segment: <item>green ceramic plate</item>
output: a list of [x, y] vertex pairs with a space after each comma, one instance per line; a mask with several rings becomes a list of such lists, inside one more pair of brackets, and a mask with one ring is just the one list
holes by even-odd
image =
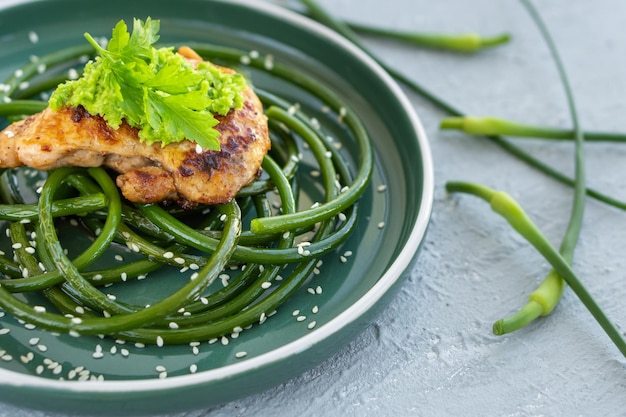
[[[232, 400], [280, 383], [312, 367], [338, 350], [369, 324], [411, 268], [427, 228], [433, 197], [433, 175], [429, 147], [419, 120], [397, 86], [377, 65], [349, 44], [321, 26], [282, 9], [259, 2], [190, 0], [111, 0], [86, 3], [82, 0], [6, 2], [0, 7], [0, 79], [5, 79], [30, 59], [82, 41], [84, 31], [108, 37], [117, 20], [150, 17], [161, 19], [161, 40], [166, 43], [200, 41], [252, 50], [310, 75], [333, 89], [361, 118], [370, 132], [377, 156], [372, 184], [362, 199], [359, 227], [338, 253], [327, 256], [320, 274], [314, 277], [262, 326], [255, 326], [227, 345], [203, 343], [195, 348], [187, 346], [137, 348], [133, 345], [118, 345], [114, 340], [60, 336], [22, 326], [7, 314], [0, 314], [0, 328], [6, 329], [0, 335], [0, 400], [28, 407], [77, 413], [115, 415], [156, 414], [199, 408]], [[293, 100], [307, 103], [307, 98], [274, 78], [251, 72], [255, 85]], [[104, 381], [76, 381], [85, 374], [102, 375]], [[101, 359], [91, 357], [97, 344], [105, 354]], [[149, 289], [158, 293], [170, 291], [166, 284]], [[167, 368], [168, 378], [159, 378], [159, 365]], [[343, 263], [339, 257], [348, 250], [353, 254]], [[299, 322], [292, 313], [297, 309], [305, 319]], [[236, 358], [236, 352], [248, 352], [244, 358]], [[189, 370], [192, 365], [198, 368], [192, 375]], [[32, 360], [24, 357], [33, 351]], [[308, 291], [319, 287], [323, 292]]]

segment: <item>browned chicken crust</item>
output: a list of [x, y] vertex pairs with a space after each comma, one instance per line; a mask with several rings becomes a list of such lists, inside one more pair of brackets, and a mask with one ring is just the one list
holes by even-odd
[[83, 107], [62, 109], [58, 111], [47, 109], [22, 121], [14, 123], [0, 133], [0, 167], [10, 168], [24, 165], [41, 170], [48, 170], [64, 166], [79, 166], [84, 167], [107, 166], [120, 173], [116, 180], [117, 185], [128, 200], [141, 203], [153, 203], [165, 200], [174, 200], [185, 206], [197, 204], [219, 204], [229, 202], [240, 189], [259, 176], [263, 158], [270, 148], [267, 120], [260, 101], [250, 87], [245, 92], [243, 108], [231, 110], [226, 116], [215, 115], [219, 122], [215, 127], [220, 133], [220, 151], [204, 150], [197, 152], [195, 143], [187, 140], [162, 146], [158, 143], [147, 145], [139, 140], [137, 130], [125, 124], [115, 131], [99, 116], [90, 115]]

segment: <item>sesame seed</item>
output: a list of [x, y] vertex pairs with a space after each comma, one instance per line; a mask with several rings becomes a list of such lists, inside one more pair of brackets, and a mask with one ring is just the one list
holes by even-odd
[[18, 242], [19, 243], [14, 243], [12, 246], [13, 249], [21, 249], [23, 245], [22, 244]]
[[227, 338], [228, 337], [222, 336], [220, 340], [223, 346], [224, 345], [228, 345], [229, 343], [229, 339]]
[[379, 192], [383, 192], [387, 190], [387, 185], [383, 184], [377, 187], [377, 191]]
[[306, 320], [306, 316], [301, 315], [296, 318], [296, 319], [298, 322], [302, 322], [302, 321]]
[[28, 34], [29, 41], [34, 44], [39, 42], [39, 38], [38, 34], [34, 31], [30, 31]]
[[262, 312], [259, 318], [259, 324], [263, 324], [267, 319], [267, 317], [266, 313]]
[[169, 251], [162, 254], [163, 258], [168, 259], [170, 259], [174, 257], [174, 256], [173, 252]]
[[382, 221], [378, 223], [377, 227], [380, 229], [384, 228], [385, 224], [386, 223]]
[[25, 248], [25, 251], [30, 254], [34, 254], [36, 252], [35, 248], [29, 246]]
[[307, 328], [311, 330], [312, 329], [316, 326], [316, 321], [314, 321], [310, 322], [307, 326]]
[[315, 294], [315, 289], [311, 288], [309, 288], [308, 287], [307, 292], [311, 294]]
[[272, 70], [274, 66], [273, 55], [269, 54], [265, 57], [264, 64], [264, 68], [267, 70]]
[[175, 259], [174, 257], [174, 262], [181, 265], [186, 263], [184, 262], [186, 262], [184, 258], [180, 257], [176, 257]]
[[341, 107], [339, 110], [338, 120], [341, 122], [346, 115], [347, 113], [347, 111], [345, 107]]
[[159, 373], [159, 379], [164, 379], [168, 377], [166, 376], [168, 376], [166, 371]]
[[162, 372], [166, 371], [166, 367], [162, 365], [157, 365], [155, 368], [156, 371], [158, 372]]
[[14, 74], [16, 78], [17, 76], [18, 78], [23, 76], [23, 70], [21, 69], [17, 69]]
[[127, 274], [126, 272], [122, 272], [120, 275], [121, 280], [125, 282], [126, 280], [127, 282]]
[[39, 343], [40, 339], [38, 337], [34, 337], [29, 340], [29, 344], [32, 346], [37, 345]]
[[338, 216], [339, 220], [343, 222], [345, 222], [347, 218], [347, 216], [343, 213], [339, 213]]
[[122, 348], [120, 351], [121, 355], [125, 357], [128, 357], [130, 352], [126, 348]]
[[252, 58], [258, 58], [260, 55], [258, 51], [256, 50], [252, 50], [249, 52], [249, 56]]
[[46, 312], [46, 308], [43, 306], [38, 306], [38, 305], [33, 307], [34, 311], [38, 313], [44, 313]]
[[319, 308], [317, 305], [313, 307], [311, 311], [312, 311], [313, 314], [317, 314], [319, 312]]
[[321, 286], [317, 286], [315, 290], [316, 294], [322, 294], [322, 288]]
[[156, 343], [158, 347], [162, 347], [164, 343], [164, 341], [162, 337], [161, 336], [157, 336], [156, 341]]
[[44, 367], [41, 365], [40, 365], [36, 367], [35, 371], [37, 375], [41, 375], [44, 371]]
[[93, 352], [92, 357], [95, 359], [99, 359], [103, 357], [104, 357], [104, 353], [100, 351], [95, 351], [97, 352]]
[[239, 359], [244, 357], [247, 356], [247, 352], [243, 351], [242, 351], [235, 353], [235, 357]]
[[268, 281], [261, 283], [262, 290], [263, 289], [267, 289], [271, 287], [272, 283]]
[[192, 373], [192, 374], [197, 372], [197, 368], [198, 369], [196, 364], [191, 364], [189, 368], [189, 372]]
[[250, 57], [246, 55], [242, 55], [240, 58], [240, 62], [245, 65], [249, 65], [251, 61]]
[[340, 257], [340, 261], [343, 263], [346, 263], [347, 262], [347, 258], [345, 256], [341, 255]]
[[0, 335], [5, 335], [9, 333], [10, 333], [10, 329], [8, 328], [4, 328], [0, 329]]
[[124, 260], [124, 258], [120, 255], [115, 255], [115, 260], [120, 261], [120, 262]]
[[140, 342], [136, 342], [134, 345], [135, 347], [140, 349], [145, 348], [145, 344]]
[[195, 150], [197, 154], [201, 154], [203, 151], [202, 147], [200, 146], [202, 145], [196, 144], [195, 149]]
[[170, 329], [177, 329], [179, 328], [178, 324], [174, 322], [170, 322], [168, 325]]
[[115, 355], [117, 352], [117, 346], [113, 345], [109, 350], [109, 351], [111, 355]]
[[71, 319], [71, 322], [75, 324], [80, 324], [82, 323], [82, 319], [78, 317], [75, 317]]
[[76, 69], [72, 68], [68, 70], [68, 78], [72, 80], [78, 79], [79, 77], [78, 71]]
[[95, 274], [92, 278], [93, 281], [98, 281], [102, 279], [104, 277], [100, 274]]
[[209, 344], [213, 344], [217, 342], [218, 340], [217, 338], [213, 338], [209, 340], [208, 343]]

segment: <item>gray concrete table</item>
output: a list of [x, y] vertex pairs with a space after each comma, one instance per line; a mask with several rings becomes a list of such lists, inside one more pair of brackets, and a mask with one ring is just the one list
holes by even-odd
[[[407, 89], [408, 96], [422, 120], [431, 141], [436, 173], [436, 195], [431, 227], [415, 269], [390, 306], [357, 340], [317, 367], [280, 386], [213, 409], [186, 413], [177, 417], [272, 416], [626, 416], [626, 362], [572, 292], [568, 290], [554, 314], [514, 334], [499, 338], [491, 333], [492, 322], [520, 307], [548, 269], [547, 263], [482, 202], [469, 196], [448, 196], [443, 187], [447, 180], [470, 180], [506, 190], [516, 197], [555, 244], [559, 242], [567, 225], [572, 191], [526, 166], [486, 140], [437, 129], [442, 113]], [[512, 33], [513, 42], [472, 56], [417, 49], [367, 37], [366, 42], [382, 59], [471, 114], [499, 116], [536, 124], [571, 127], [565, 96], [553, 62], [535, 26], [519, 2], [495, 0], [385, 0], [325, 0], [319, 2], [338, 16], [365, 23], [423, 31]], [[622, 0], [550, 0], [536, 4], [558, 45], [572, 85], [584, 129], [626, 131], [626, 3]], [[626, 255], [626, 213], [589, 199], [574, 267], [611, 318], [626, 328]], [[626, 200], [626, 144], [587, 144], [587, 167], [590, 185]], [[560, 170], [571, 174], [573, 163], [572, 144], [516, 140], [520, 146]], [[0, 405], [0, 417], [50, 417], [54, 415]]]

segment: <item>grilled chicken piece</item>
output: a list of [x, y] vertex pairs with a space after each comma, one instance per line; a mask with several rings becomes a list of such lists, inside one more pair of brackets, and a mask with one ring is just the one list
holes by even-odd
[[[95, 167], [104, 165], [120, 173], [116, 180], [117, 185], [128, 200], [141, 203], [152, 203], [168, 200], [178, 201], [182, 206], [192, 206], [197, 203], [208, 204], [221, 204], [230, 201], [240, 189], [259, 176], [261, 163], [270, 146], [266, 115], [263, 114], [262, 103], [250, 87], [245, 92], [243, 108], [231, 110], [226, 116], [215, 115], [219, 122], [215, 127], [220, 133], [220, 151], [204, 150], [197, 152], [195, 143], [187, 140], [162, 146], [158, 143], [148, 145], [139, 141], [138, 130], [124, 123], [117, 131], [109, 127], [102, 117], [89, 114], [84, 108], [66, 108], [55, 111], [48, 109], [9, 126], [0, 133], [0, 167], [11, 168], [25, 165], [40, 170], [48, 170], [63, 166]], [[183, 51], [184, 56], [193, 61], [197, 57], [188, 51]]]

